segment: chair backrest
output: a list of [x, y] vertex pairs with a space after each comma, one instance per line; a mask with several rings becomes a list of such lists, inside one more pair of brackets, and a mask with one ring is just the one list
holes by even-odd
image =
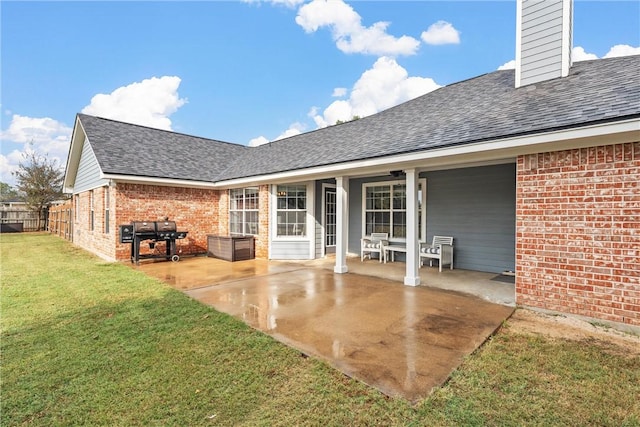
[[371, 236], [371, 241], [373, 242], [377, 242], [381, 240], [388, 240], [388, 233], [372, 233]]
[[434, 234], [433, 239], [432, 246], [441, 245], [453, 245], [453, 237], [449, 236], [435, 236]]

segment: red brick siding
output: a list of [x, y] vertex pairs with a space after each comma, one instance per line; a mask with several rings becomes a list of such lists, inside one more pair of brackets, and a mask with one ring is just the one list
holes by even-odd
[[636, 326], [640, 326], [640, 142], [519, 156], [517, 166], [516, 302], [520, 305], [579, 315]]
[[[207, 243], [207, 234], [218, 234], [219, 213], [218, 209], [220, 194], [218, 190], [171, 187], [151, 185], [131, 184], [118, 183], [112, 198], [116, 200], [116, 212], [117, 224], [127, 224], [133, 221], [149, 220], [156, 221], [162, 220], [166, 217], [175, 222], [179, 231], [189, 231], [186, 239], [176, 241], [180, 255], [206, 253]], [[117, 260], [124, 260], [129, 259], [131, 245], [117, 243]], [[156, 245], [154, 252], [162, 254], [165, 250], [164, 243]], [[140, 253], [149, 253], [148, 245], [142, 244]]]
[[215, 234], [225, 235], [229, 235], [230, 228], [229, 223], [229, 215], [230, 205], [229, 190], [221, 190], [220, 193], [219, 203], [218, 210], [218, 219], [219, 217], [218, 232]]
[[[73, 198], [74, 203], [73, 236], [73, 242], [77, 245], [105, 259], [110, 260], [115, 259], [116, 253], [115, 246], [117, 239], [117, 228], [114, 219], [115, 202], [114, 199], [114, 188], [112, 187], [110, 191], [110, 208], [109, 233], [105, 233], [105, 192], [107, 187], [100, 187], [93, 190], [82, 192]], [[94, 199], [94, 230], [90, 229], [90, 201], [92, 191]]]
[[269, 256], [268, 249], [269, 251], [269, 199], [270, 201], [269, 185], [261, 185], [259, 188], [259, 204], [260, 208], [259, 215], [259, 236], [256, 237], [256, 244], [255, 249], [257, 258], [268, 258]]

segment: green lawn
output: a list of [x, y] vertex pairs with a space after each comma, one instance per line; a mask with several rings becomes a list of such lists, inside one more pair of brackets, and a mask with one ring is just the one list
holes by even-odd
[[1, 425], [106, 425], [110, 426], [153, 425], [195, 426], [200, 425], [321, 425], [325, 426], [370, 425], [555, 425], [640, 426], [640, 358], [620, 355], [603, 344], [559, 340], [515, 333], [506, 327], [464, 363], [445, 386], [417, 405], [383, 396], [379, 392], [345, 376], [317, 360], [311, 359], [230, 317], [190, 299], [179, 292], [124, 265], [106, 263], [56, 237], [45, 234], [1, 235]]

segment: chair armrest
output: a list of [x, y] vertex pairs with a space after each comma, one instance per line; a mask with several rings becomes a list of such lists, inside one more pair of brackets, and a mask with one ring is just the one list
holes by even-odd
[[383, 246], [389, 246], [389, 241], [387, 240], [380, 240], [380, 245]]

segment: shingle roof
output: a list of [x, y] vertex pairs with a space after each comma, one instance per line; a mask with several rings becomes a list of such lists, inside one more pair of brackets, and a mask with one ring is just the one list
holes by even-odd
[[216, 180], [220, 172], [228, 167], [230, 163], [250, 149], [245, 146], [197, 137], [100, 118], [82, 114], [77, 114], [103, 172], [107, 174], [113, 174], [212, 182]]
[[618, 120], [640, 116], [640, 55], [574, 63], [569, 76], [515, 89], [513, 70], [497, 71], [444, 87], [379, 113], [355, 121], [310, 132], [254, 148], [223, 171], [220, 178], [231, 179], [332, 164], [464, 144], [506, 137], [581, 126], [592, 123]]
[[580, 62], [572, 67], [569, 76], [515, 89], [513, 70], [498, 71], [447, 86], [379, 113], [354, 121], [306, 133], [253, 148], [79, 114], [80, 120], [102, 169], [106, 174], [116, 174], [213, 182], [413, 152], [575, 127], [601, 122], [607, 122], [640, 117], [640, 55]]

